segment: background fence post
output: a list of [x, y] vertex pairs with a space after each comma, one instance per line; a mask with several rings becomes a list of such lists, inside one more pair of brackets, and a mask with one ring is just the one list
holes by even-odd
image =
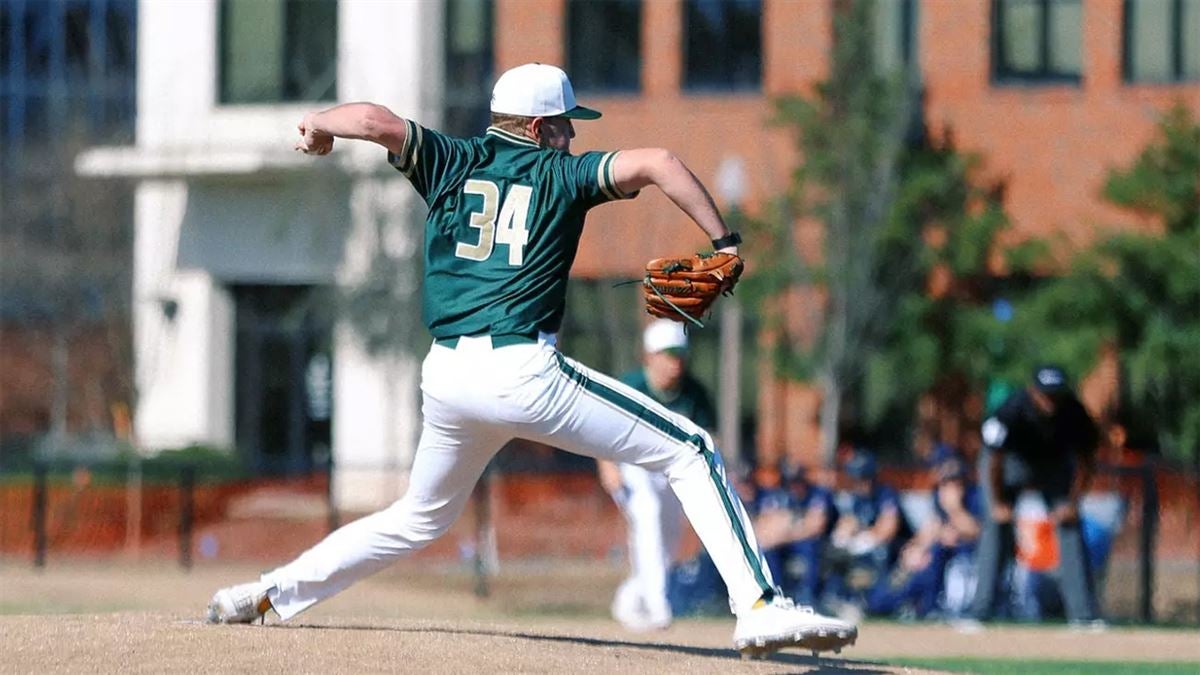
[[1155, 477], [1155, 465], [1151, 461], [1142, 464], [1142, 526], [1140, 531], [1139, 548], [1141, 563], [1139, 584], [1140, 620], [1145, 623], [1153, 623], [1153, 603], [1155, 570], [1154, 565], [1155, 545], [1159, 511], [1157, 488]]
[[141, 456], [134, 456], [127, 465], [125, 490], [126, 496], [126, 528], [125, 551], [128, 556], [135, 559], [140, 556], [141, 548], [142, 520], [142, 477]]
[[48, 469], [46, 465], [39, 462], [34, 467], [32, 526], [34, 534], [34, 559], [33, 563], [36, 568], [43, 568], [46, 562], [47, 542], [47, 529]]
[[179, 527], [179, 559], [181, 567], [186, 570], [190, 570], [192, 566], [193, 505], [195, 474], [195, 467], [188, 465], [181, 468], [179, 491], [180, 514]]
[[[1193, 460], [1193, 474], [1192, 478], [1194, 482], [1196, 503], [1196, 507], [1200, 512], [1200, 444], [1195, 445], [1195, 454]], [[1196, 561], [1197, 573], [1196, 620], [1200, 624], [1200, 537], [1197, 537]]]
[[493, 471], [488, 467], [484, 472], [474, 488], [472, 498], [474, 505], [475, 527], [475, 547], [473, 564], [475, 580], [473, 591], [476, 597], [487, 598], [490, 594], [488, 562], [487, 557], [490, 544], [491, 518], [490, 504], [491, 500], [491, 485]]

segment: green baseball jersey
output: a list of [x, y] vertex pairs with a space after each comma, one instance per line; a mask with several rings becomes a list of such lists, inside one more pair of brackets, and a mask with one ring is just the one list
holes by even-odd
[[608, 201], [636, 196], [622, 193], [613, 179], [613, 152], [587, 152], [578, 156], [541, 146], [531, 140], [491, 126], [483, 136], [466, 139], [447, 136], [408, 121], [405, 143], [399, 154], [388, 153], [388, 162], [405, 175], [430, 208], [425, 222], [423, 320], [435, 339], [480, 334], [502, 335], [557, 331], [562, 321], [569, 271], [574, 261], [587, 210]]
[[716, 428], [716, 417], [713, 405], [708, 393], [702, 384], [690, 374], [685, 373], [677, 393], [672, 398], [666, 398], [659, 392], [652, 391], [644, 371], [640, 369], [620, 377], [621, 382], [640, 392], [649, 396], [663, 405], [669, 410], [684, 416], [703, 428], [711, 430]]

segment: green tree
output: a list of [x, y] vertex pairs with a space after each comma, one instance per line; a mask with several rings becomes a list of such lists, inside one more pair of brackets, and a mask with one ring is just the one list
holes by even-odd
[[[746, 286], [759, 302], [769, 303], [793, 289], [818, 289], [823, 301], [812, 321], [821, 328], [811, 345], [784, 333], [782, 322], [776, 321], [775, 361], [779, 374], [819, 384], [822, 391], [821, 427], [825, 459], [831, 458], [842, 428], [851, 425], [871, 436], [905, 442], [895, 432], [910, 425], [918, 396], [935, 388], [962, 399], [956, 392], [984, 379], [991, 358], [972, 341], [997, 321], [983, 302], [991, 291], [989, 265], [996, 233], [1006, 225], [997, 187], [978, 183], [978, 159], [958, 152], [948, 129], [935, 138], [926, 132], [919, 114], [920, 90], [913, 71], [887, 71], [876, 66], [873, 1], [860, 0], [846, 3], [835, 20], [830, 79], [819, 84], [811, 97], [786, 97], [777, 103], [777, 121], [795, 131], [799, 159], [788, 194], [779, 200], [769, 217], [753, 222], [756, 238], [766, 241]], [[816, 221], [822, 230], [820, 255], [806, 254], [796, 239], [798, 220]], [[931, 278], [945, 281], [930, 292]]]
[[1102, 238], [1074, 258], [1067, 273], [1041, 287], [1017, 308], [1008, 339], [1019, 348], [1013, 363], [1027, 366], [1037, 358], [1057, 360], [1078, 374], [1092, 369], [1102, 348], [1107, 345], [1117, 348], [1125, 384], [1124, 421], [1128, 426], [1148, 428], [1155, 444], [1167, 454], [1182, 458], [1190, 455], [1200, 461], [1200, 316], [1200, 126], [1189, 109], [1181, 105], [1164, 114], [1156, 137], [1128, 167], [1110, 171], [1104, 194], [1113, 203], [1160, 223], [1161, 233], [1140, 233], [1127, 230]]

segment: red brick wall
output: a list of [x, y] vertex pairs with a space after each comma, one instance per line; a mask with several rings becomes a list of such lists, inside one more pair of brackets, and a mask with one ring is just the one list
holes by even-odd
[[927, 88], [927, 113], [933, 129], [949, 124], [962, 147], [982, 154], [990, 174], [1008, 179], [1006, 202], [1016, 238], [1062, 233], [1075, 245], [1089, 242], [1100, 224], [1136, 225], [1136, 218], [1103, 203], [1099, 193], [1109, 168], [1128, 164], [1152, 135], [1158, 115], [1178, 99], [1200, 110], [1200, 82], [1174, 86], [1125, 84], [1121, 78], [1122, 4], [1121, 0], [1091, 0], [1084, 4], [1083, 28], [1084, 72], [1082, 85], [1040, 86], [994, 85], [990, 83], [990, 2], [975, 0], [968, 2], [921, 3], [920, 60]]
[[[25, 436], [44, 434], [50, 430], [55, 391], [52, 349], [56, 338], [51, 326], [33, 324], [21, 325], [8, 323], [0, 326], [0, 437]], [[121, 347], [113, 343], [128, 338], [126, 328], [117, 329], [101, 324], [92, 324], [76, 330], [67, 341], [67, 428], [70, 433], [112, 429], [111, 404], [128, 400], [128, 374]]]
[[565, 7], [564, 0], [497, 0], [495, 12], [496, 31], [495, 36], [495, 48], [497, 59], [497, 72], [512, 66], [535, 61], [562, 65], [565, 52], [562, 34]]
[[[734, 96], [690, 95], [680, 91], [682, 71], [681, 3], [677, 0], [655, 0], [643, 4], [643, 96], [598, 96], [579, 91], [579, 100], [604, 112], [601, 121], [577, 124], [576, 151], [633, 147], [666, 147], [678, 153], [700, 178], [710, 184], [719, 161], [735, 153], [744, 157], [752, 183], [751, 203], [755, 204], [780, 189], [792, 156], [788, 139], [781, 130], [765, 128], [771, 110], [762, 96], [753, 94]], [[590, 216], [575, 268], [576, 275], [591, 276], [613, 271], [635, 277], [647, 258], [705, 245], [707, 238], [656, 191], [648, 191], [635, 201], [600, 208]], [[564, 4], [559, 0], [501, 0], [497, 13], [496, 65], [499, 71], [529, 61], [563, 62]], [[798, 45], [797, 34], [806, 32], [817, 19], [799, 10], [800, 3], [783, 3], [770, 10], [786, 20], [764, 33], [765, 53], [770, 63], [764, 81], [775, 90], [802, 84], [791, 74], [795, 59], [791, 45]], [[546, 28], [546, 34], [526, 40], [531, 24]], [[822, 49], [810, 44], [806, 53], [818, 54]]]

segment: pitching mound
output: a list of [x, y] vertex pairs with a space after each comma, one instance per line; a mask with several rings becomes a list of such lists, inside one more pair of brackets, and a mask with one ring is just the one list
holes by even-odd
[[436, 673], [493, 672], [764, 672], [840, 672], [857, 673], [922, 672], [866, 660], [814, 657], [786, 652], [764, 661], [744, 661], [727, 645], [729, 628], [700, 625], [681, 641], [660, 636], [630, 637], [596, 625], [599, 631], [547, 630], [541, 621], [518, 623], [433, 622], [355, 617], [351, 619], [324, 618], [317, 622], [255, 626], [208, 626], [191, 617], [149, 612], [100, 615], [18, 616], [0, 617], [5, 656], [2, 670], [24, 672], [373, 672], [386, 671]]
[[[492, 583], [490, 597], [482, 600], [473, 595], [471, 577], [415, 563], [403, 564], [371, 578], [283, 625], [270, 619], [265, 626], [210, 626], [201, 622], [208, 599], [216, 588], [255, 577], [259, 570], [243, 566], [201, 566], [188, 573], [161, 564], [96, 562], [59, 563], [40, 571], [0, 560], [0, 672], [484, 672], [782, 672], [861, 673], [928, 672], [896, 664], [929, 661], [964, 670], [982, 670], [957, 660], [988, 659], [1014, 666], [1005, 672], [1035, 672], [1020, 665], [1043, 660], [1051, 665], [1037, 672], [1090, 672], [1089, 664], [1113, 666], [1104, 672], [1129, 672], [1133, 662], [1157, 662], [1165, 667], [1154, 672], [1199, 672], [1200, 644], [1194, 631], [1117, 627], [1102, 633], [1074, 632], [1062, 626], [994, 626], [981, 633], [964, 633], [942, 624], [865, 623], [855, 647], [818, 659], [801, 652], [784, 652], [767, 661], [743, 661], [731, 647], [732, 617], [679, 620], [666, 631], [646, 634], [626, 632], [608, 616], [608, 604], [624, 570], [594, 564], [510, 567]], [[1069, 661], [1086, 664], [1075, 671], [1053, 667]]]

